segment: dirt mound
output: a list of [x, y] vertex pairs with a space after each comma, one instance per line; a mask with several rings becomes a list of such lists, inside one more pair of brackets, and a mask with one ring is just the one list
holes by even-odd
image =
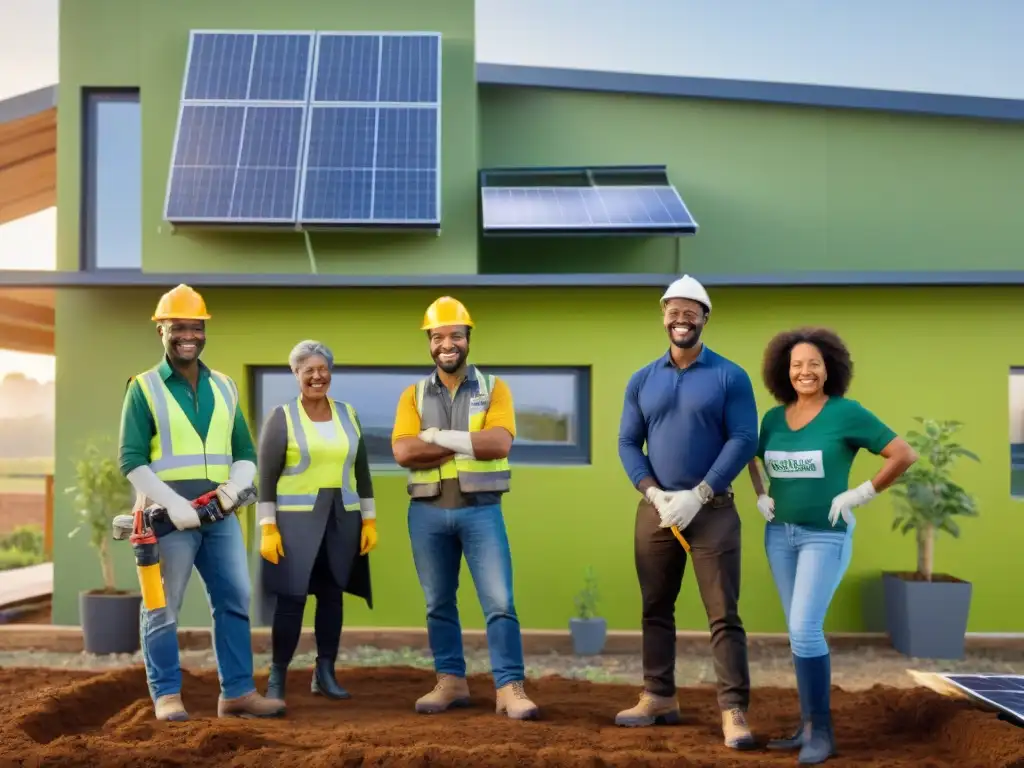
[[[0, 766], [44, 765], [133, 768], [173, 766], [230, 766], [234, 768], [276, 768], [301, 762], [302, 768], [337, 766], [459, 766], [547, 766], [551, 768], [670, 766], [795, 766], [795, 756], [759, 750], [740, 754], [723, 747], [714, 690], [709, 687], [682, 689], [679, 697], [687, 721], [679, 727], [620, 729], [611, 724], [615, 712], [636, 702], [635, 687], [603, 685], [552, 677], [530, 683], [529, 689], [543, 709], [542, 721], [515, 723], [493, 713], [493, 683], [484, 676], [470, 679], [475, 707], [434, 716], [416, 715], [412, 703], [433, 685], [431, 673], [407, 668], [344, 669], [339, 676], [354, 698], [334, 703], [309, 694], [310, 671], [294, 669], [289, 677], [289, 716], [273, 721], [223, 720], [215, 718], [218, 686], [215, 672], [185, 673], [183, 697], [193, 719], [185, 723], [158, 723], [153, 719], [143, 669], [136, 667], [101, 674], [41, 669], [0, 669]], [[901, 690], [879, 686], [859, 693], [834, 691], [834, 712], [840, 755], [828, 764], [838, 766], [945, 768], [1024, 768], [1024, 731], [970, 705], [920, 689]], [[750, 715], [754, 730], [761, 739], [790, 733], [798, 707], [795, 690], [756, 689]], [[256, 681], [262, 691], [266, 675]]]

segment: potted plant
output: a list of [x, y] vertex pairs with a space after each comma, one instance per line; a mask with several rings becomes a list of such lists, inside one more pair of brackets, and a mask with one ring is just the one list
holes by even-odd
[[883, 577], [886, 628], [895, 649], [908, 656], [937, 659], [958, 659], [964, 656], [965, 638], [972, 592], [972, 584], [947, 574], [934, 572], [934, 549], [936, 536], [941, 530], [958, 539], [960, 530], [956, 517], [977, 517], [976, 501], [950, 476], [953, 465], [959, 457], [979, 462], [979, 457], [956, 442], [955, 435], [962, 426], [960, 422], [916, 418], [923, 431], [908, 431], [907, 439], [921, 457], [900, 479], [891, 492], [897, 497], [897, 509], [892, 528], [905, 535], [913, 531], [917, 540], [917, 569], [913, 572], [884, 572]]
[[141, 597], [140, 592], [117, 589], [111, 547], [112, 521], [115, 516], [130, 511], [134, 500], [134, 491], [121, 472], [116, 458], [116, 450], [104, 447], [97, 441], [88, 442], [82, 455], [75, 463], [75, 485], [65, 490], [72, 496], [80, 522], [69, 534], [69, 539], [82, 531], [87, 532], [90, 545], [98, 555], [103, 583], [103, 588], [80, 591], [79, 606], [85, 652], [97, 654], [134, 653], [139, 650], [139, 620]]
[[597, 616], [598, 593], [596, 576], [592, 567], [588, 566], [585, 572], [584, 588], [575, 596], [576, 616], [570, 620], [570, 631], [575, 655], [596, 655], [602, 652], [605, 644], [607, 632], [606, 620]]

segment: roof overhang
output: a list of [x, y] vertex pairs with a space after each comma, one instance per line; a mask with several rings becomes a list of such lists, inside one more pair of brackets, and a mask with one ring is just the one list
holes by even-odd
[[[47, 288], [5, 288], [0, 289], [0, 349], [39, 354], [52, 355], [54, 351], [54, 338], [55, 318], [54, 305], [55, 291]], [[10, 282], [5, 278], [4, 283]]]
[[0, 225], [44, 210], [56, 205], [56, 86], [51, 86], [0, 102]]

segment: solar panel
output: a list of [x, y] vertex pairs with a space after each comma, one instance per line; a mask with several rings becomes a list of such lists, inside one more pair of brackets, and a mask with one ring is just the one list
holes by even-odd
[[624, 185], [616, 186], [485, 187], [482, 191], [483, 224], [485, 231], [525, 232], [660, 232], [668, 234], [696, 234], [697, 225], [676, 189], [670, 185]]
[[436, 225], [440, 223], [440, 35], [432, 33], [380, 34], [333, 33], [319, 33], [302, 186], [300, 191], [299, 220], [304, 225], [389, 225], [393, 226]]
[[191, 32], [165, 205], [165, 218], [173, 223], [357, 226], [437, 226], [440, 222], [440, 124], [441, 42], [438, 33], [395, 33]]
[[993, 706], [1020, 722], [1024, 723], [1024, 675], [967, 675], [945, 674], [942, 677], [974, 698]]
[[196, 32], [191, 33], [165, 206], [165, 219], [175, 223], [217, 223], [294, 224], [296, 212], [314, 44], [312, 32]]

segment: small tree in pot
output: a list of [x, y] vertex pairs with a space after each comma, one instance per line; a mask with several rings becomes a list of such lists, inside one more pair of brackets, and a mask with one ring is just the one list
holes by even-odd
[[947, 574], [934, 574], [934, 546], [938, 532], [945, 532], [955, 538], [961, 535], [957, 517], [976, 517], [978, 513], [974, 498], [951, 478], [951, 470], [957, 459], [964, 458], [978, 462], [980, 458], [957, 442], [954, 438], [963, 425], [956, 421], [937, 421], [917, 417], [923, 431], [908, 431], [907, 440], [919, 454], [920, 460], [902, 476], [891, 492], [897, 497], [897, 509], [892, 529], [905, 535], [914, 531], [917, 541], [917, 570], [913, 572], [888, 572], [883, 574], [887, 629], [894, 647], [906, 655], [925, 658], [962, 658], [972, 590], [971, 584]]
[[107, 445], [107, 441], [95, 440], [89, 442], [75, 464], [75, 484], [64, 491], [73, 498], [80, 522], [69, 534], [69, 539], [84, 531], [89, 535], [89, 545], [97, 552], [104, 587], [79, 592], [79, 605], [85, 651], [96, 654], [133, 653], [139, 649], [139, 613], [141, 596], [138, 592], [119, 589], [116, 584], [112, 549], [112, 519], [131, 510], [135, 495], [131, 486], [122, 474], [116, 459], [116, 450]]
[[592, 566], [587, 566], [584, 578], [584, 588], [575, 596], [576, 616], [570, 620], [570, 630], [574, 652], [578, 655], [597, 655], [603, 651], [607, 632], [606, 620], [597, 616], [597, 607], [599, 599], [596, 575]]

